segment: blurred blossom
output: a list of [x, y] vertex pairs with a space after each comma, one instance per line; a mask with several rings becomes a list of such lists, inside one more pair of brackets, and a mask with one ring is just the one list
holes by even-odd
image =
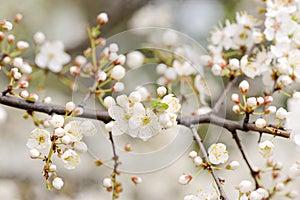
[[23, 37], [30, 38], [35, 32], [40, 31], [44, 32], [49, 40], [54, 40], [58, 39], [62, 40], [67, 48], [74, 48], [83, 42], [86, 37], [87, 16], [83, 13], [83, 9], [78, 6], [80, 5], [71, 1], [41, 1], [37, 0], [25, 1], [19, 1], [15, 0], [9, 1], [0, 0], [1, 5], [6, 5], [1, 7], [0, 8], [0, 17], [10, 19], [17, 13], [21, 13], [24, 17], [20, 24], [21, 29], [17, 29], [22, 32]]
[[148, 4], [136, 12], [135, 12], [133, 16], [129, 22], [129, 27], [132, 28], [153, 27], [170, 27], [172, 23], [172, 16], [170, 4]]

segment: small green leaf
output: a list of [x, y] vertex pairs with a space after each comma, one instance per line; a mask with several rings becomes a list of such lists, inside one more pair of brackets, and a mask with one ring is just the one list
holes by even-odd
[[156, 101], [152, 103], [151, 106], [152, 108], [158, 111], [163, 111], [167, 110], [169, 106], [165, 103], [159, 102], [160, 101]]

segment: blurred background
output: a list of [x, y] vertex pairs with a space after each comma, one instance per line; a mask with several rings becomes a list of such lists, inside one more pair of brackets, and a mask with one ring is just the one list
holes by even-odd
[[[102, 30], [103, 37], [110, 37], [127, 29], [146, 27], [159, 27], [175, 29], [189, 36], [205, 47], [211, 29], [226, 18], [233, 19], [237, 10], [246, 10], [255, 14], [258, 7], [253, 1], [225, 0], [112, 0], [53, 0], [49, 1], [43, 0], [0, 0], [0, 19], [12, 19], [16, 13], [22, 13], [24, 18], [20, 25], [16, 26], [15, 31], [17, 39], [29, 40], [35, 32], [40, 31], [44, 32], [49, 40], [63, 40], [67, 52], [74, 56], [82, 53], [89, 43], [86, 30], [87, 24], [96, 24], [96, 16], [101, 12], [106, 11], [109, 16], [109, 22]], [[69, 171], [64, 169], [62, 165], [58, 165], [58, 172], [65, 182], [64, 188], [60, 191], [48, 192], [44, 185], [44, 179], [42, 175], [42, 162], [30, 159], [26, 143], [29, 133], [34, 127], [31, 120], [25, 120], [21, 117], [25, 112], [0, 105], [0, 112], [5, 112], [6, 116], [2, 115], [0, 127], [0, 200], [51, 200], [102, 200], [110, 199], [111, 194], [102, 187], [102, 179], [111, 173], [111, 169], [107, 167], [96, 167], [93, 163], [93, 158], [87, 154], [81, 156], [82, 162], [75, 170]], [[130, 182], [130, 175], [121, 174], [121, 181], [124, 186], [124, 190], [121, 194], [120, 200], [158, 200], [162, 199], [171, 200], [181, 199], [188, 194], [195, 194], [200, 190], [209, 190], [213, 189], [212, 178], [206, 173], [199, 174], [188, 186], [182, 186], [177, 183], [178, 178], [183, 172], [195, 174], [196, 171], [189, 158], [186, 150], [184, 155], [171, 165], [155, 172], [138, 175], [143, 178], [143, 183], [136, 186]], [[238, 195], [234, 188], [243, 179], [249, 179], [247, 168], [235, 146], [230, 134], [216, 127], [209, 129], [211, 134], [218, 133], [218, 141], [226, 143], [232, 159], [240, 161], [241, 167], [234, 172], [220, 171], [220, 176], [226, 179], [225, 189], [231, 199], [236, 199]], [[262, 158], [259, 154], [257, 149], [258, 133], [248, 133], [242, 135], [242, 142], [245, 146], [246, 152], [253, 164], [257, 166], [263, 166]], [[47, 81], [48, 88], [42, 95], [55, 97], [54, 103], [64, 103], [70, 100], [72, 93], [68, 88], [61, 87], [56, 81]], [[282, 150], [291, 145], [285, 140], [277, 139], [281, 149], [275, 148], [276, 159], [284, 161], [287, 167], [300, 157], [294, 149], [288, 152]], [[3, 89], [6, 82], [1, 76], [0, 85]], [[193, 149], [193, 145], [190, 145], [188, 150]], [[93, 149], [101, 148], [96, 145]], [[207, 126], [202, 128], [207, 131]]]

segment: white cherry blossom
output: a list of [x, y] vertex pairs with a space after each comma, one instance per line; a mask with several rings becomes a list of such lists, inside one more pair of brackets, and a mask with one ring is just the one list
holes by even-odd
[[61, 71], [63, 67], [63, 65], [67, 64], [71, 59], [70, 55], [64, 52], [64, 46], [62, 42], [60, 41], [55, 41], [53, 42], [45, 42], [40, 48], [40, 52], [36, 55], [35, 62], [40, 68], [44, 69], [48, 68], [51, 72], [57, 73]]
[[80, 161], [80, 157], [79, 156], [74, 150], [69, 149], [63, 153], [61, 157], [62, 160], [65, 164], [65, 168], [70, 169], [74, 169]]
[[227, 162], [227, 161], [229, 157], [228, 152], [225, 145], [221, 143], [216, 143], [218, 144], [213, 144], [208, 148], [209, 160], [212, 164], [219, 164]]
[[27, 142], [26, 146], [31, 149], [36, 149], [41, 150], [49, 147], [51, 143], [50, 137], [50, 133], [46, 130], [37, 128], [31, 132], [30, 137]]

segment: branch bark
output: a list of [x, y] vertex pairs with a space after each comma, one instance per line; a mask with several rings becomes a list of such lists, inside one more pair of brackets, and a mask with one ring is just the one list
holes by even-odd
[[235, 141], [241, 153], [243, 158], [246, 163], [255, 182], [256, 189], [259, 188], [260, 185], [259, 180], [259, 171], [253, 169], [249, 161], [250, 160], [248, 160], [243, 148], [239, 137], [236, 131], [232, 131], [231, 133], [232, 133], [233, 138]]
[[[214, 113], [208, 113], [208, 114], [192, 116], [178, 116], [177, 121], [180, 124], [189, 127], [194, 124], [210, 123], [224, 128], [231, 132], [236, 130], [247, 131], [252, 131], [270, 134], [275, 136], [279, 136], [285, 138], [289, 138], [290, 134], [285, 130], [277, 129], [271, 126], [264, 128], [259, 128], [254, 125], [256, 124], [248, 123], [243, 123], [243, 121], [235, 121], [223, 118]], [[45, 113], [49, 115], [55, 114], [64, 115], [65, 113], [65, 107], [60, 105], [43, 103], [38, 101], [33, 103], [11, 96], [4, 95], [0, 92], [0, 104], [28, 111], [33, 111], [38, 112]], [[106, 111], [99, 111], [85, 108], [82, 115], [77, 117], [92, 119], [96, 119], [105, 123], [106, 123], [112, 120]]]

